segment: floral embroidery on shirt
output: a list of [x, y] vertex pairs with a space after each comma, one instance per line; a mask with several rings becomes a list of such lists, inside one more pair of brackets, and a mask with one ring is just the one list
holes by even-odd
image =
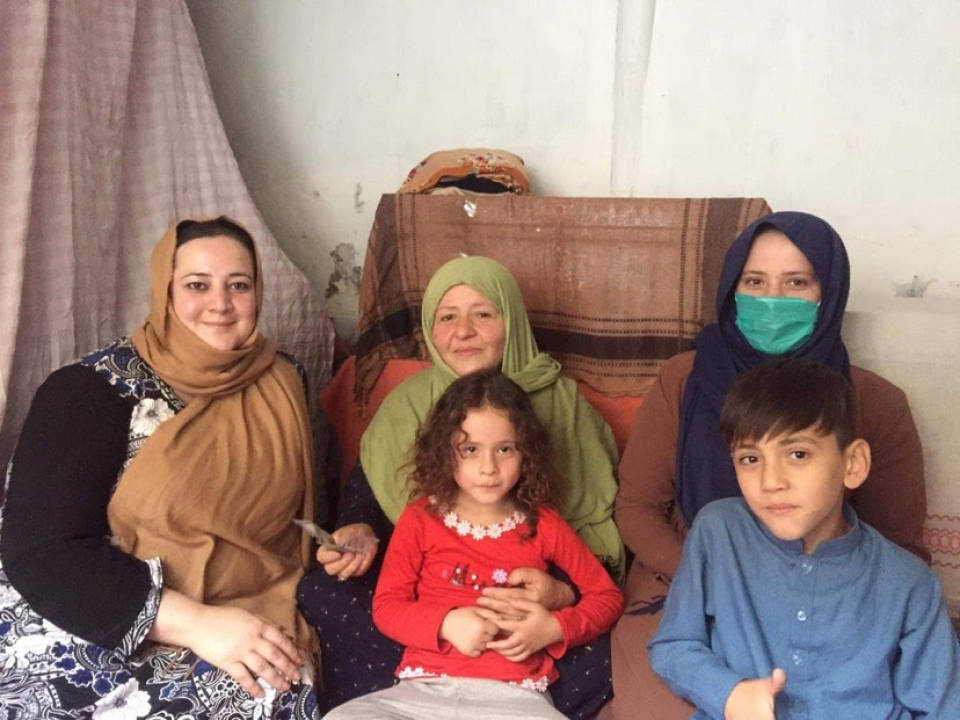
[[406, 679], [426, 677], [437, 677], [436, 673], [429, 672], [421, 667], [414, 668], [409, 666], [407, 666], [400, 670], [397, 676], [400, 679]]
[[525, 514], [518, 510], [502, 522], [485, 526], [479, 525], [474, 525], [468, 521], [462, 519], [453, 511], [446, 512], [443, 518], [445, 527], [455, 528], [459, 536], [470, 536], [479, 541], [488, 537], [496, 540], [505, 532], [514, 530], [526, 520]]
[[175, 412], [164, 399], [145, 398], [134, 407], [131, 420], [131, 431], [137, 435], [148, 436], [154, 432], [160, 424], [174, 416]]
[[535, 680], [531, 678], [525, 678], [520, 682], [511, 682], [510, 684], [537, 691], [542, 693], [547, 692], [550, 680], [545, 676]]
[[[440, 575], [449, 580], [450, 584], [458, 587], [471, 588], [475, 591], [480, 592], [485, 588], [492, 585], [475, 573], [470, 573], [470, 563], [462, 564], [458, 563], [454, 568], [452, 573], [446, 569]], [[501, 576], [506, 578], [507, 572], [501, 569], [497, 569], [492, 572], [493, 585], [503, 585], [496, 578]]]

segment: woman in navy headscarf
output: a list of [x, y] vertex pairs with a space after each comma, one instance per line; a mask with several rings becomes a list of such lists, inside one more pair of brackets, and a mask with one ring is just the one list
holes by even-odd
[[760, 364], [782, 356], [818, 359], [843, 373], [854, 387], [859, 435], [869, 442], [874, 458], [869, 480], [849, 499], [861, 519], [929, 564], [930, 558], [921, 538], [926, 508], [922, 448], [905, 395], [899, 388], [872, 372], [851, 365], [840, 333], [850, 285], [849, 263], [841, 238], [827, 222], [802, 212], [777, 212], [762, 218], [743, 230], [726, 255], [717, 294], [717, 323], [707, 327], [695, 338], [694, 349], [665, 362], [656, 383], [644, 398], [620, 464], [620, 486], [615, 517], [625, 544], [635, 556], [626, 583], [627, 612], [613, 633], [614, 714], [616, 718], [689, 718], [695, 708], [673, 694], [651, 671], [645, 645], [659, 624], [661, 605], [680, 560], [683, 538], [698, 512], [708, 501], [740, 495], [729, 450], [719, 434], [719, 416], [727, 391], [739, 375]]

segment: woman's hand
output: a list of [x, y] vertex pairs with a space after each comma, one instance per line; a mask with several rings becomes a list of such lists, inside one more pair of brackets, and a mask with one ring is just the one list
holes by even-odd
[[503, 616], [514, 616], [520, 614], [519, 608], [515, 605], [517, 601], [527, 601], [537, 603], [552, 611], [561, 610], [574, 604], [575, 596], [573, 590], [567, 585], [553, 578], [549, 574], [534, 568], [517, 568], [507, 577], [507, 587], [485, 588], [477, 602], [478, 606], [489, 609]]
[[487, 649], [495, 651], [513, 662], [521, 662], [534, 653], [553, 643], [563, 640], [562, 629], [558, 621], [549, 610], [539, 603], [521, 600], [512, 603], [518, 612], [516, 616], [495, 620], [497, 625], [507, 637], [487, 643]]
[[450, 611], [445, 615], [438, 632], [438, 637], [450, 643], [463, 654], [469, 657], [478, 657], [487, 647], [490, 642], [496, 637], [500, 630], [497, 624], [491, 620], [483, 617], [483, 611], [473, 607], [463, 607]]
[[164, 589], [157, 616], [147, 638], [159, 643], [187, 647], [204, 660], [225, 671], [253, 696], [259, 698], [265, 695], [263, 688], [257, 683], [258, 678], [280, 691], [288, 690], [292, 682], [300, 682], [301, 676], [302, 655], [294, 642], [281, 629], [262, 617], [241, 608], [204, 605], [172, 590]]
[[[364, 575], [369, 569], [378, 552], [378, 546], [377, 542], [371, 542], [364, 553], [344, 552], [344, 553], [319, 547], [316, 554], [317, 559], [323, 566], [328, 575], [336, 575], [339, 579], [344, 580], [351, 577]], [[342, 527], [331, 533], [337, 544], [343, 545], [351, 538], [358, 536], [365, 536], [376, 539], [376, 535], [371, 527], [364, 523], [357, 523]]]

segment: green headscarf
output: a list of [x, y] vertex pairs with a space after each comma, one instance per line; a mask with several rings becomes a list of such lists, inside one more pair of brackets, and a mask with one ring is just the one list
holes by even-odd
[[509, 271], [501, 264], [486, 257], [462, 257], [450, 261], [437, 270], [426, 287], [422, 304], [422, 328], [433, 364], [400, 384], [387, 396], [361, 440], [360, 457], [363, 469], [382, 510], [394, 524], [409, 500], [407, 478], [410, 453], [418, 429], [441, 394], [458, 377], [442, 359], [431, 337], [437, 307], [448, 289], [464, 283], [485, 296], [497, 309], [505, 322], [505, 346], [501, 370], [529, 394], [535, 411], [549, 432], [555, 456], [555, 465], [567, 482], [562, 494], [561, 514], [600, 559], [621, 578], [625, 560], [622, 542], [612, 517], [617, 488], [615, 469], [619, 458], [611, 429], [594, 409], [583, 399], [572, 380], [559, 376], [560, 364], [537, 348], [519, 288]]

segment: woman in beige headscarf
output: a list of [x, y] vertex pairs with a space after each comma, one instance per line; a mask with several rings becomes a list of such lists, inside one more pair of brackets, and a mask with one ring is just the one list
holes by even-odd
[[316, 638], [295, 607], [295, 590], [312, 548], [292, 520], [312, 515], [312, 459], [305, 390], [298, 368], [256, 330], [262, 299], [262, 274], [254, 243], [242, 226], [222, 218], [181, 222], [161, 239], [151, 259], [151, 312], [146, 322], [131, 335], [53, 373], [38, 391], [9, 470], [0, 541], [0, 614], [26, 620], [0, 625], [3, 704], [12, 718], [43, 717], [53, 708], [76, 717], [156, 715], [203, 718], [317, 717], [316, 700], [310, 685]]

